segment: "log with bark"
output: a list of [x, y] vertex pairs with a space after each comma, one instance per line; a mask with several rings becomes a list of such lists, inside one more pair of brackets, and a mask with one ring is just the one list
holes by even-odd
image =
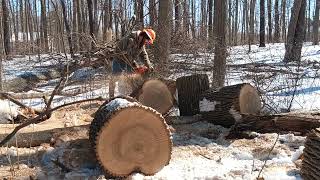
[[319, 179], [320, 175], [320, 165], [319, 167], [320, 161], [320, 128], [313, 130], [307, 137], [303, 154], [303, 158], [301, 170], [301, 174], [304, 179], [307, 180]]
[[142, 105], [131, 98], [116, 98], [103, 104], [96, 113], [95, 117], [91, 124], [89, 134], [89, 138], [94, 148], [98, 160], [104, 169], [112, 175], [122, 177], [130, 175], [133, 172], [141, 172], [148, 175], [154, 174], [160, 170], [169, 163], [171, 156], [172, 144], [169, 129], [162, 115], [153, 109]]
[[194, 115], [199, 113], [199, 98], [202, 93], [209, 89], [209, 83], [208, 76], [205, 74], [196, 74], [194, 75], [181, 77], [176, 80], [176, 84], [178, 93], [178, 105], [181, 117], [182, 116], [187, 116]]
[[283, 133], [298, 132], [302, 134], [308, 133], [312, 130], [320, 127], [320, 118], [316, 117], [308, 116], [309, 117], [290, 114], [266, 115], [255, 115], [241, 114], [241, 119], [234, 125], [229, 134], [228, 138], [237, 138], [242, 137], [244, 131], [253, 131], [261, 133]]
[[218, 90], [210, 89], [203, 93], [200, 98], [199, 104], [200, 112], [202, 116], [203, 120], [205, 120], [214, 124], [221, 125], [225, 127], [229, 127], [233, 125], [238, 121], [241, 120], [241, 114], [259, 114], [261, 107], [260, 97], [256, 89], [249, 84], [245, 83], [243, 84], [239, 84], [230, 86], [226, 86]]

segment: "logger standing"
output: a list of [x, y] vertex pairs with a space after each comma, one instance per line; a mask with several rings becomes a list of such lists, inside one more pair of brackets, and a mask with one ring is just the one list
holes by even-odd
[[156, 36], [155, 32], [151, 29], [144, 29], [141, 31], [135, 31], [131, 32], [128, 36], [121, 39], [117, 45], [116, 49], [116, 53], [122, 54], [118, 57], [115, 57], [112, 61], [112, 76], [110, 80], [109, 87], [109, 98], [114, 97], [115, 83], [121, 74], [130, 74], [135, 72], [139, 67], [136, 61], [139, 58], [150, 71], [154, 70], [149, 60], [149, 58], [145, 48], [145, 44], [153, 44]]

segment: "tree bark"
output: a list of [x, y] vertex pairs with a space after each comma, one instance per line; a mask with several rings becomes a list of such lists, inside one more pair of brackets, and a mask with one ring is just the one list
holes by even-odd
[[256, 0], [251, 0], [250, 3], [250, 13], [249, 28], [250, 33], [249, 35], [248, 42], [249, 46], [249, 50], [247, 51], [251, 52], [251, 44], [253, 43], [254, 39], [254, 15]]
[[215, 34], [215, 40], [216, 40], [214, 52], [215, 52], [214, 57], [213, 76], [213, 80], [212, 84], [214, 88], [222, 87], [224, 86], [226, 71], [226, 56], [227, 54], [225, 34], [226, 32], [226, 1], [224, 0], [215, 0], [214, 14]]
[[313, 29], [313, 45], [318, 45], [319, 43], [319, 32], [318, 34], [319, 30], [318, 31], [319, 27], [319, 14], [320, 4], [320, 0], [316, 0], [315, 14], [314, 18]]
[[167, 66], [169, 58], [170, 37], [172, 28], [171, 17], [172, 17], [171, 10], [171, 0], [161, 0], [159, 3], [159, 11], [158, 28], [157, 26], [158, 33], [157, 40], [155, 46], [155, 53], [157, 58], [156, 62], [159, 62], [160, 64], [159, 70], [162, 69], [164, 73], [165, 72], [167, 71]]
[[265, 0], [260, 0], [260, 34], [259, 32], [260, 36], [260, 43], [259, 47], [265, 47]]
[[275, 25], [274, 38], [274, 42], [279, 43], [280, 41], [280, 31], [279, 16], [279, 0], [275, 0], [275, 7], [274, 5], [275, 11]]
[[[94, 33], [95, 25], [93, 18], [93, 11], [92, 0], [87, 0], [88, 9], [89, 25], [90, 36], [91, 36], [93, 42], [95, 41], [95, 37]], [[95, 47], [94, 48], [94, 43], [91, 43], [91, 48], [94, 49]]]
[[149, 11], [150, 25], [151, 27], [155, 26], [156, 16], [156, 7], [155, 0], [149, 0]]
[[4, 46], [5, 54], [8, 55], [11, 53], [10, 37], [9, 15], [9, 11], [6, 2], [6, 0], [2, 0], [2, 13], [3, 33], [3, 42]]
[[202, 119], [217, 125], [221, 125], [225, 127], [229, 127], [233, 125], [237, 122], [241, 120], [241, 114], [259, 114], [261, 109], [261, 102], [260, 97], [256, 89], [249, 84], [243, 83], [245, 84], [239, 84], [230, 86], [226, 86], [222, 88], [217, 91], [214, 89], [210, 89], [206, 91], [201, 95], [199, 99], [199, 103], [200, 111]]
[[181, 117], [182, 116], [187, 116], [194, 115], [199, 113], [199, 99], [202, 93], [209, 89], [209, 80], [207, 75], [205, 74], [196, 74], [194, 75], [181, 77], [176, 80], [176, 85], [178, 93], [178, 104]]
[[281, 114], [277, 115], [255, 115], [241, 114], [241, 120], [237, 122], [231, 132], [231, 134], [235, 135], [244, 131], [253, 131], [261, 133], [279, 133], [300, 132], [304, 134], [309, 132], [313, 129], [320, 127], [320, 120], [316, 118], [301, 117], [301, 116]]
[[282, 13], [281, 17], [282, 27], [282, 40], [286, 42], [286, 36], [287, 38], [286, 31], [287, 33], [286, 24], [286, 1], [288, 0], [282, 0]]
[[272, 5], [271, 0], [267, 0], [267, 6], [268, 14], [267, 12], [268, 16], [268, 43], [271, 43], [272, 41], [272, 11], [271, 9]]
[[238, 33], [238, 14], [239, 14], [238, 12], [239, 4], [238, 0], [236, 0], [235, 3], [235, 12], [234, 27], [234, 35], [233, 33], [234, 40], [233, 45], [236, 46], [237, 46], [238, 42], [238, 37], [237, 39]]
[[183, 18], [184, 24], [183, 22], [184, 26], [184, 31], [186, 34], [187, 37], [189, 34], [189, 27], [190, 23], [189, 14], [189, 7], [190, 9], [188, 1], [190, 0], [184, 0], [184, 9]]
[[301, 57], [301, 51], [303, 43], [305, 32], [305, 16], [306, 4], [306, 0], [295, 0], [292, 9], [289, 27], [288, 28], [288, 34], [287, 41], [286, 46], [285, 44], [286, 50], [284, 60], [284, 62], [296, 61], [300, 61]]
[[67, 19], [66, 8], [64, 0], [60, 0], [61, 5], [62, 9], [63, 16], [65, 27], [66, 29], [68, 42], [69, 48], [70, 53], [72, 58], [74, 57], [74, 53], [72, 44], [71, 33], [70, 26]]
[[208, 14], [209, 12], [208, 32], [209, 39], [208, 40], [208, 49], [213, 49], [214, 45], [213, 29], [213, 0], [209, 0], [208, 3]]

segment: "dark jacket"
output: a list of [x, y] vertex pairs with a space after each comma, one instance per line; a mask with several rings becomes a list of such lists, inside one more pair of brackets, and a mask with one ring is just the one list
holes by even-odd
[[148, 55], [146, 51], [145, 46], [144, 44], [139, 44], [138, 40], [138, 36], [141, 31], [133, 31], [133, 32], [119, 41], [116, 48], [116, 53], [118, 53], [122, 54], [120, 57], [121, 61], [122, 60], [129, 65], [133, 67], [136, 67], [137, 65], [136, 61], [140, 56], [141, 61], [148, 67], [150, 67], [150, 63]]

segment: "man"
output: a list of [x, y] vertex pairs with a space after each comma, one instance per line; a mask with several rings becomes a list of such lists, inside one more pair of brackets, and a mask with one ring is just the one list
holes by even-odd
[[120, 55], [113, 59], [112, 64], [112, 76], [109, 85], [109, 96], [110, 98], [114, 97], [115, 84], [117, 77], [123, 73], [132, 73], [139, 67], [136, 61], [139, 57], [146, 67], [151, 70], [153, 69], [149, 60], [149, 58], [145, 48], [145, 44], [153, 44], [156, 36], [155, 32], [151, 29], [145, 29], [141, 31], [134, 31], [130, 34], [119, 41], [116, 48], [116, 53]]

